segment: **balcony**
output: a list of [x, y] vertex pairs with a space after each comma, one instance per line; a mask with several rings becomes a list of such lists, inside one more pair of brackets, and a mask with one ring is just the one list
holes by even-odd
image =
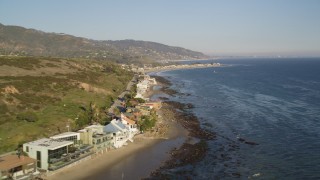
[[75, 162], [93, 154], [93, 152], [89, 151], [94, 147], [87, 145], [86, 146], [82, 146], [78, 148], [75, 152], [67, 154], [61, 154], [63, 155], [59, 158], [51, 158], [49, 161], [49, 170], [52, 171], [59, 169]]

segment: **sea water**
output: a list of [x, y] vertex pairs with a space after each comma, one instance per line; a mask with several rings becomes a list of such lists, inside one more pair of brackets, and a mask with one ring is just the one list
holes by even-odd
[[[251, 178], [268, 179], [320, 179], [320, 59], [312, 58], [296, 58], [292, 59], [249, 59], [217, 60], [213, 61], [229, 65], [224, 67], [181, 70], [162, 72], [156, 74], [166, 78], [174, 84], [172, 88], [181, 92], [171, 99], [182, 102], [191, 103], [195, 106], [192, 110], [199, 119], [203, 128], [217, 133], [217, 138], [209, 142], [209, 152], [203, 160], [192, 167], [194, 179], [225, 179], [237, 177], [245, 179]], [[240, 139], [251, 142], [259, 143], [257, 145], [244, 144]]]

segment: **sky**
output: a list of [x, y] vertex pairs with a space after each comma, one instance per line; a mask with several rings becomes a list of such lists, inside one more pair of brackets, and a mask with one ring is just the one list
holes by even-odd
[[64, 33], [97, 40], [116, 40], [131, 39], [157, 42], [169, 45], [182, 47], [212, 55], [220, 56], [231, 55], [248, 55], [267, 56], [271, 55], [290, 56], [320, 56], [320, 0], [210, 0], [83, 0], [0, 0], [0, 23], [7, 25], [16, 25], [48, 32]]

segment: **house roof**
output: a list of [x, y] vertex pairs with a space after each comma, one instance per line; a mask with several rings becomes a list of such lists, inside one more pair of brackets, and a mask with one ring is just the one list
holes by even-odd
[[26, 156], [20, 156], [20, 158], [16, 155], [8, 155], [6, 156], [0, 157], [0, 170], [2, 171], [6, 171], [16, 167], [18, 167], [22, 165], [30, 164], [31, 163], [35, 163], [36, 161], [36, 160]]
[[119, 129], [110, 123], [109, 125], [108, 123], [108, 125], [104, 127], [104, 131], [107, 132], [111, 132], [112, 133], [120, 131], [119, 130]]
[[121, 114], [121, 118], [122, 120], [127, 122], [128, 124], [132, 125], [136, 124], [136, 122], [132, 120], [125, 116], [126, 115]]
[[77, 132], [88, 132], [90, 130], [95, 133], [102, 133], [103, 131], [104, 126], [103, 126], [99, 124], [97, 125], [92, 125], [88, 126], [83, 129], [82, 129]]
[[73, 144], [73, 142], [71, 141], [59, 140], [46, 138], [42, 138], [44, 139], [41, 139], [34, 141], [26, 143], [24, 144], [27, 145], [42, 147], [46, 148], [50, 150], [54, 150], [59, 148]]
[[130, 117], [134, 115], [132, 113], [124, 112], [126, 113], [121, 113], [128, 117]]
[[56, 139], [70, 136], [79, 136], [79, 133], [75, 132], [64, 132], [66, 133], [62, 133], [51, 137], [49, 138]]
[[85, 127], [85, 129], [94, 128], [99, 128], [103, 127], [103, 126], [99, 124], [97, 125], [92, 125]]
[[112, 133], [120, 131], [125, 131], [126, 129], [126, 128], [121, 122], [114, 119], [115, 120], [112, 120], [109, 124], [104, 127], [104, 131], [107, 132], [112, 132]]

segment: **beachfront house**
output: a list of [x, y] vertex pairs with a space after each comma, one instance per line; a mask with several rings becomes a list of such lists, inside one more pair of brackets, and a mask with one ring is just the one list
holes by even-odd
[[123, 123], [119, 120], [114, 119], [107, 125], [103, 128], [103, 131], [106, 133], [112, 133], [113, 137], [113, 145], [115, 148], [119, 148], [123, 146], [123, 145], [127, 145], [127, 141], [130, 140], [132, 141], [129, 136], [130, 136], [130, 132]]
[[111, 148], [113, 147], [113, 138], [114, 138], [112, 133], [107, 133], [103, 131], [104, 126], [100, 125], [92, 125], [78, 131], [80, 134], [80, 142], [84, 144], [92, 145], [94, 147], [94, 151], [106, 151]]
[[136, 122], [139, 120], [142, 115], [142, 114], [139, 109], [135, 108], [128, 109], [127, 107], [127, 111], [123, 113], [125, 116], [132, 120]]
[[140, 104], [140, 106], [145, 106], [149, 108], [150, 109], [154, 109], [159, 110], [162, 106], [162, 105], [161, 101], [156, 101], [152, 102], [148, 102]]
[[61, 139], [54, 139], [45, 138], [34, 141], [23, 144], [23, 151], [28, 154], [29, 157], [36, 159], [37, 163], [37, 168], [45, 170], [55, 170], [63, 167], [73, 163], [92, 154], [91, 150], [92, 146], [84, 145], [79, 145], [75, 146], [73, 141], [69, 141]]
[[136, 108], [140, 111], [141, 115], [144, 115], [149, 116], [151, 114], [151, 110], [153, 109], [158, 110], [162, 107], [162, 105], [161, 101], [154, 101], [156, 102], [152, 102], [142, 103], [140, 104], [135, 107]]
[[156, 85], [157, 83], [155, 79], [156, 78], [149, 78], [149, 84], [152, 85]]
[[137, 86], [137, 93], [135, 97], [135, 98], [139, 98], [147, 100], [145, 99], [148, 99], [142, 96], [147, 92], [147, 91], [149, 88], [149, 80], [144, 80], [140, 81], [136, 86]]
[[49, 170], [50, 165], [49, 164], [50, 160], [60, 157], [64, 154], [68, 154], [68, 149], [73, 145], [72, 141], [57, 140], [46, 138], [42, 138], [44, 139], [41, 139], [23, 144], [23, 151], [27, 153], [29, 157], [31, 157], [37, 160], [37, 168], [43, 169], [45, 170]]
[[152, 78], [148, 75], [144, 75], [144, 77], [143, 77], [145, 81], [148, 81], [148, 84], [151, 85], [156, 85], [157, 83], [155, 79], [156, 78]]
[[145, 96], [144, 98], [140, 91], [137, 91], [137, 93], [135, 97], [133, 98], [138, 98], [145, 99]]
[[136, 86], [137, 86], [137, 93], [135, 97], [136, 98], [141, 98], [145, 100], [148, 100], [148, 98], [146, 98], [143, 96], [149, 89], [151, 84], [152, 85], [156, 85], [157, 83], [155, 79], [156, 78], [150, 78], [150, 76], [148, 75], [143, 75], [139, 76], [142, 77], [142, 78]]
[[137, 90], [138, 88], [141, 93], [142, 91], [142, 94], [146, 92], [148, 90], [149, 86], [149, 81], [148, 80], [144, 80], [140, 82], [137, 84]]
[[36, 160], [32, 158], [25, 156], [21, 155], [21, 156], [10, 154], [11, 155], [7, 155], [0, 157], [0, 179], [29, 179], [34, 175], [39, 174], [36, 170]]
[[149, 106], [145, 106], [139, 105], [135, 107], [140, 111], [141, 115], [148, 116], [150, 115], [151, 108]]
[[140, 131], [138, 130], [136, 121], [134, 121], [125, 116], [122, 112], [121, 114], [121, 120], [122, 124], [124, 124], [128, 130], [129, 132], [129, 140], [130, 138], [133, 142], [133, 139], [132, 139], [134, 136], [135, 135]]

